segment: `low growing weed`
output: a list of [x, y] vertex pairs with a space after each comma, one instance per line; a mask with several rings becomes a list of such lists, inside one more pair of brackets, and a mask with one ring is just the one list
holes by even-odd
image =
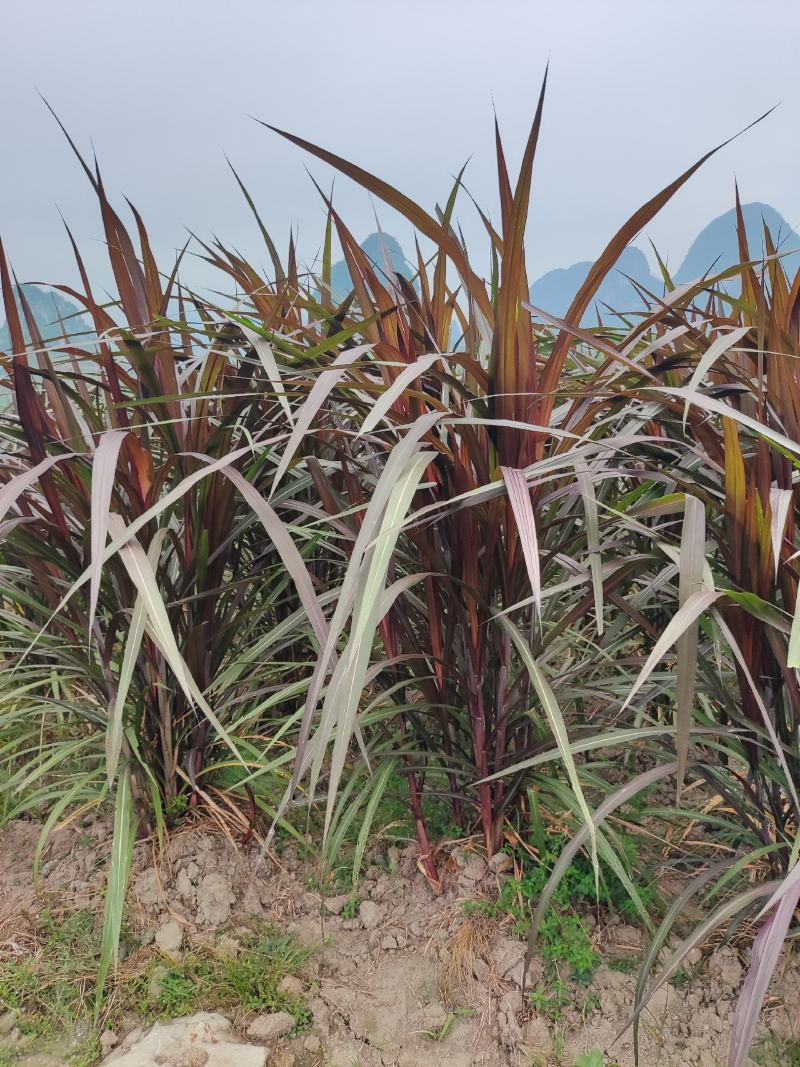
[[[587, 983], [601, 960], [592, 945], [588, 931], [575, 909], [581, 905], [596, 904], [594, 872], [589, 858], [579, 854], [567, 870], [553, 897], [552, 905], [541, 925], [539, 940], [549, 979], [557, 974], [559, 964], [567, 965], [572, 979]], [[521, 936], [527, 932], [532, 912], [540, 897], [563, 845], [563, 837], [553, 834], [545, 834], [540, 842], [539, 861], [533, 863], [528, 853], [521, 849], [513, 849], [522, 877], [505, 881], [496, 902], [473, 901], [465, 905], [467, 911], [477, 911], [495, 917], [504, 913], [513, 916], [515, 932]], [[632, 908], [628, 892], [612, 871], [602, 870], [599, 902], [610, 911], [630, 915]], [[632, 837], [622, 837], [626, 864], [632, 870], [637, 860], [637, 844]], [[657, 907], [656, 893], [649, 885], [639, 885], [639, 894], [650, 909]]]

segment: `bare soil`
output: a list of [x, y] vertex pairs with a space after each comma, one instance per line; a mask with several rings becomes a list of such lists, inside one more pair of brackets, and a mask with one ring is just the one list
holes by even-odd
[[[301, 976], [304, 997], [314, 1019], [311, 1032], [269, 1046], [265, 1062], [273, 1067], [475, 1067], [572, 1066], [577, 1055], [596, 1048], [604, 1051], [607, 1063], [633, 1067], [632, 1030], [625, 1030], [637, 976], [614, 968], [615, 959], [635, 956], [641, 948], [641, 934], [632, 926], [598, 923], [592, 935], [605, 960], [588, 987], [569, 986], [573, 999], [557, 1013], [538, 1014], [520, 997], [524, 946], [505, 923], [465, 914], [464, 901], [495, 897], [506, 872], [471, 850], [455, 850], [446, 864], [445, 893], [435, 898], [418, 868], [416, 846], [390, 847], [380, 866], [373, 863], [359, 887], [360, 911], [354, 917], [344, 895], [324, 898], [313, 888], [318, 871], [289, 847], [255, 871], [256, 849], [240, 849], [224, 836], [199, 827], [178, 832], [160, 858], [148, 843], [137, 844], [129, 905], [130, 919], [142, 952], [177, 956], [194, 940], [213, 940], [232, 953], [252, 923], [268, 920], [314, 950]], [[86, 821], [55, 833], [44, 857], [37, 891], [31, 879], [39, 826], [25, 821], [13, 822], [0, 831], [0, 957], [18, 960], [34, 948], [37, 910], [56, 895], [62, 907], [101, 907], [110, 829], [103, 820]], [[646, 1067], [714, 1067], [725, 1062], [735, 1001], [747, 963], [747, 949], [726, 947], [698, 961], [687, 982], [661, 989], [642, 1018], [640, 1063]], [[800, 1038], [800, 958], [786, 951], [762, 1021], [762, 1037]], [[548, 985], [542, 960], [532, 965], [528, 986]], [[245, 1034], [252, 1018], [233, 1017], [233, 1033]], [[119, 1056], [126, 1037], [122, 1032], [109, 1057]]]

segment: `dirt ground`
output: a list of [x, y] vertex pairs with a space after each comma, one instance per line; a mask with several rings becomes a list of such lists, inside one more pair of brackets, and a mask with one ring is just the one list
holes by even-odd
[[[578, 1054], [601, 1048], [608, 1064], [634, 1065], [632, 1032], [623, 1030], [633, 997], [637, 972], [614, 968], [614, 959], [636, 956], [642, 944], [639, 930], [623, 924], [596, 925], [592, 935], [605, 960], [588, 987], [572, 987], [574, 1000], [557, 1013], [539, 1014], [523, 1005], [520, 988], [524, 946], [507, 925], [464, 913], [464, 901], [495, 897], [505, 873], [502, 858], [488, 864], [476, 851], [455, 850], [446, 864], [445, 894], [435, 899], [417, 868], [416, 846], [393, 847], [365, 872], [358, 915], [352, 915], [344, 895], [324, 899], [314, 890], [316, 870], [289, 848], [254, 871], [255, 850], [240, 850], [222, 835], [191, 828], [174, 835], [158, 863], [149, 844], [137, 844], [130, 898], [130, 922], [142, 952], [163, 952], [177, 958], [193, 940], [214, 938], [232, 953], [253, 922], [269, 920], [313, 950], [300, 975], [303, 996], [313, 1018], [313, 1027], [301, 1036], [270, 1045], [265, 1062], [272, 1067], [518, 1067], [573, 1065]], [[5, 960], [23, 958], [33, 945], [36, 909], [55, 893], [63, 906], [100, 907], [109, 827], [99, 820], [55, 833], [44, 859], [37, 896], [30, 876], [39, 828], [22, 820], [0, 832], [0, 953]], [[640, 1063], [647, 1067], [714, 1067], [725, 1062], [734, 1005], [747, 961], [747, 950], [726, 947], [697, 961], [688, 981], [668, 985], [656, 995], [642, 1021]], [[765, 1012], [762, 1031], [786, 1040], [800, 1038], [800, 957], [786, 951]], [[107, 1059], [119, 1058], [139, 1037], [134, 1017], [126, 1032], [116, 1034]], [[542, 960], [532, 965], [529, 987], [546, 981]], [[248, 1018], [232, 1018], [233, 1032], [246, 1033]], [[27, 1067], [55, 1067], [56, 1061], [36, 1062]]]

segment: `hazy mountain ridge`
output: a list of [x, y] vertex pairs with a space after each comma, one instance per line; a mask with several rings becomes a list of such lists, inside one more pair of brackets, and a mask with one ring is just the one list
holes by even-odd
[[[634, 281], [650, 292], [657, 294], [663, 293], [663, 280], [654, 274], [644, 253], [634, 246], [629, 246], [620, 257], [615, 268], [606, 276], [583, 320], [584, 325], [595, 323], [597, 306], [604, 319], [614, 318], [603, 305], [622, 312], [637, 310], [642, 304], [630, 280]], [[694, 240], [677, 271], [671, 274], [673, 281], [679, 284], [692, 281], [710, 272], [718, 273], [740, 261], [736, 225], [736, 212], [732, 209], [711, 221]], [[784, 256], [782, 262], [789, 273], [796, 271], [800, 265], [800, 237], [777, 210], [766, 204], [754, 202], [742, 206], [750, 254], [755, 260], [765, 256], [764, 223], [781, 252], [792, 253]], [[530, 290], [530, 298], [533, 305], [560, 317], [564, 315], [592, 265], [592, 261], [583, 261], [566, 268], [560, 268], [547, 272], [534, 282]]]
[[[596, 322], [596, 307], [606, 320], [615, 318], [603, 305], [621, 312], [635, 311], [642, 305], [632, 281], [656, 296], [664, 291], [663, 278], [653, 272], [649, 261], [640, 248], [631, 245], [622, 253], [614, 269], [607, 275], [584, 318], [584, 325]], [[695, 238], [677, 270], [671, 273], [673, 281], [679, 284], [694, 280], [708, 273], [718, 273], [739, 262], [739, 252], [735, 208], [710, 221]], [[775, 244], [784, 255], [783, 264], [790, 274], [800, 268], [800, 237], [777, 210], [767, 204], [753, 202], [741, 206], [751, 255], [755, 260], [765, 256], [764, 225], [768, 228]], [[530, 291], [531, 302], [536, 306], [559, 317], [566, 313], [575, 295], [588, 274], [593, 261], [587, 260], [549, 271], [533, 282]], [[408, 278], [413, 276], [399, 243], [392, 235], [373, 233], [360, 246], [382, 273], [386, 273], [387, 257], [391, 270]], [[351, 282], [346, 262], [341, 260], [332, 267], [332, 288], [337, 299], [342, 300], [350, 290]], [[737, 288], [734, 279], [729, 288]]]
[[[596, 307], [605, 320], [614, 318], [604, 305], [621, 312], [635, 311], [642, 305], [631, 280], [651, 293], [663, 293], [663, 280], [655, 275], [645, 254], [637, 246], [628, 246], [603, 282], [583, 320], [588, 326], [596, 322]], [[734, 209], [711, 221], [694, 240], [679, 267], [671, 276], [679, 284], [701, 277], [708, 272], [720, 272], [740, 261]], [[789, 274], [800, 268], [800, 237], [777, 210], [766, 204], [754, 202], [742, 206], [751, 254], [755, 260], [765, 255], [763, 227], [767, 226], [775, 243], [784, 254], [783, 263]], [[91, 331], [91, 327], [78, 306], [54, 289], [25, 283], [23, 288], [44, 339], [51, 342], [62, 336], [61, 318], [69, 332]], [[566, 313], [574, 296], [587, 276], [593, 261], [585, 260], [566, 267], [550, 270], [533, 282], [530, 292], [531, 304], [560, 318]], [[360, 245], [383, 279], [392, 272], [411, 280], [415, 272], [410, 266], [397, 239], [389, 234], [374, 232]], [[335, 301], [344, 300], [351, 288], [351, 277], [346, 261], [342, 259], [332, 265], [331, 284]], [[11, 345], [7, 325], [0, 326], [0, 351], [10, 351]]]
[[[409, 279], [413, 276], [398, 240], [392, 235], [377, 232], [370, 234], [359, 246], [378, 270], [379, 278], [383, 281], [390, 272]], [[347, 262], [343, 259], [333, 264], [331, 270], [331, 287], [334, 301], [341, 302], [348, 294], [353, 286]]]
[[[44, 342], [54, 341], [63, 337], [64, 332], [73, 333], [89, 332], [92, 328], [78, 306], [56, 290], [42, 286], [26, 283], [21, 286]], [[12, 347], [8, 326], [5, 322], [0, 329], [0, 351], [10, 352]], [[17, 304], [26, 342], [31, 341], [18, 296]]]

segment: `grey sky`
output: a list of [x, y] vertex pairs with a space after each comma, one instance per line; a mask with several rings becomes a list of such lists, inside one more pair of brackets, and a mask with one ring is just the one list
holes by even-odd
[[[139, 207], [150, 229], [164, 268], [189, 226], [263, 260], [263, 249], [223, 157], [227, 153], [246, 181], [282, 250], [291, 224], [300, 228], [300, 253], [313, 257], [322, 233], [323, 208], [304, 167], [328, 185], [331, 172], [247, 117], [257, 116], [335, 150], [390, 180], [429, 208], [447, 195], [453, 173], [471, 155], [466, 180], [477, 201], [496, 217], [492, 114], [494, 100], [511, 161], [515, 165], [528, 130], [548, 53], [551, 76], [534, 182], [528, 249], [530, 276], [595, 255], [624, 218], [701, 154], [776, 103], [777, 112], [713, 159], [646, 231], [676, 266], [699, 228], [732, 205], [734, 174], [745, 199], [770, 202], [794, 225], [800, 224], [800, 66], [800, 4], [795, 0], [657, 0], [406, 0], [394, 3], [363, 0], [184, 0], [0, 0], [0, 232], [20, 278], [55, 281], [76, 277], [55, 204], [67, 216], [91, 268], [106, 280], [98, 214], [88, 183], [35, 90], [46, 95], [82, 148], [96, 148], [107, 187], [118, 206], [123, 192]], [[339, 177], [334, 202], [359, 239], [375, 228], [370, 197]], [[481, 225], [465, 199], [459, 217], [481, 260], [486, 244]], [[409, 229], [379, 204], [381, 222], [409, 250]]]

